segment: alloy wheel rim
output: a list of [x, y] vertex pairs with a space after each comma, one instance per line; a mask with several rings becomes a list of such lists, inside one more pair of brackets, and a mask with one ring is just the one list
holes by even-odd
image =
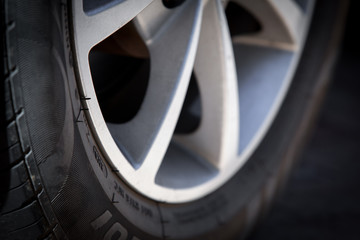
[[[84, 0], [72, 2], [73, 33], [78, 75], [78, 86], [84, 97], [83, 104], [86, 110], [87, 121], [102, 153], [115, 173], [134, 189], [145, 196], [158, 201], [172, 203], [182, 203], [198, 199], [216, 190], [241, 169], [261, 142], [280, 108], [292, 79], [305, 41], [313, 7], [313, 1], [280, 1], [276, 0], [260, 1], [235, 0], [231, 2], [239, 5], [248, 10], [261, 23], [261, 30], [255, 33], [235, 35], [231, 36], [226, 16], [225, 9], [230, 1], [210, 0], [186, 1], [175, 8], [166, 8], [161, 0], [121, 1], [106, 0], [103, 4], [94, 5], [93, 0]], [[141, 106], [133, 118], [123, 123], [111, 123], [105, 119], [98, 101], [89, 60], [89, 54], [93, 48], [130, 22], [133, 24], [148, 50], [150, 58], [150, 70], [147, 88]], [[200, 124], [195, 130], [185, 134], [174, 134], [186, 96], [192, 73], [195, 72], [201, 106], [197, 102], [193, 107], [195, 114], [200, 115]]]

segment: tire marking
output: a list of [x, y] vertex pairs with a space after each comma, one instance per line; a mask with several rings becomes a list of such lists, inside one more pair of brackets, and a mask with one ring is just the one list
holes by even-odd
[[110, 212], [111, 211], [106, 210], [105, 212], [92, 222], [91, 221], [91, 226], [96, 230], [100, 229], [102, 227], [111, 219], [112, 215]]
[[85, 122], [82, 120], [80, 120], [81, 112], [83, 111], [87, 111], [90, 109], [86, 108], [80, 108], [79, 114], [78, 115], [76, 119], [77, 124], [78, 123], [81, 122]]
[[85, 101], [91, 100], [91, 98], [89, 97], [82, 96], [81, 95], [80, 100]]
[[119, 223], [117, 222], [112, 225], [112, 226], [106, 233], [104, 237], [104, 240], [112, 240], [116, 233], [119, 233], [120, 235], [121, 236], [116, 239], [119, 240], [126, 240], [128, 235], [128, 234], [127, 230]]
[[108, 171], [106, 165], [100, 155], [98, 150], [97, 149], [95, 145], [94, 144], [93, 149], [94, 156], [101, 170], [106, 178], [108, 177]]
[[[130, 238], [128, 239], [135, 240], [140, 240], [138, 237], [134, 236], [128, 236], [128, 232], [126, 228], [116, 221], [106, 232], [102, 239], [106, 239], [104, 240], [110, 239], [114, 239], [114, 237], [118, 237], [115, 239], [120, 240], [124, 240]], [[109, 210], [106, 210], [106, 211], [93, 221], [92, 220], [91, 225], [94, 230], [98, 230], [108, 223], [112, 217], [112, 215]]]
[[[117, 203], [124, 202], [130, 206], [133, 209], [137, 211], [143, 215], [144, 216], [151, 218], [153, 217], [153, 213], [151, 209], [144, 205], [143, 205], [134, 198], [129, 194], [115, 181], [114, 182], [114, 190], [115, 190], [112, 195], [112, 200], [111, 198], [112, 203]], [[116, 199], [117, 199], [115, 202], [115, 197], [118, 196]]]
[[[83, 120], [79, 120], [80, 116], [82, 111], [87, 111], [90, 109], [86, 108], [80, 107], [80, 110], [76, 120], [76, 122], [83, 122]], [[80, 96], [80, 100], [82, 101], [86, 101], [91, 100], [91, 98], [84, 96]]]
[[119, 201], [115, 201], [115, 193], [113, 193], [112, 198], [112, 203], [119, 203]]

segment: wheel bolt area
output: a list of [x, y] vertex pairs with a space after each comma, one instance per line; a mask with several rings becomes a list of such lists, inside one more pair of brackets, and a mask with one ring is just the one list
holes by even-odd
[[162, 0], [164, 6], [168, 8], [174, 8], [180, 5], [184, 2], [186, 1], [184, 0]]

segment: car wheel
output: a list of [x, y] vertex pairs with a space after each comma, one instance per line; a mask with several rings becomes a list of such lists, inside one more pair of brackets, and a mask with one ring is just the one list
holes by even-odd
[[10, 1], [2, 0], [3, 33], [2, 46], [3, 86], [1, 90], [2, 97], [0, 145], [1, 163], [1, 239], [224, 239], [246, 236], [266, 210], [273, 197], [283, 184], [315, 116], [328, 82], [336, 54], [346, 8], [346, 1], [271, 0], [267, 1], [142, 0], [138, 1], [105, 0], [57, 1]]

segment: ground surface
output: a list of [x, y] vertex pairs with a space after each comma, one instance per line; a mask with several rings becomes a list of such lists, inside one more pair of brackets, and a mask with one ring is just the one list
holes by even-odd
[[339, 60], [335, 70], [334, 78], [320, 114], [313, 133], [304, 151], [296, 168], [291, 175], [285, 190], [281, 195], [264, 221], [250, 237], [250, 240], [275, 240], [290, 239], [295, 240], [299, 239], [314, 240], [324, 239], [328, 240], [335, 239], [360, 239], [360, 53], [359, 49], [360, 37], [355, 35], [358, 28], [356, 23], [360, 22], [359, 13], [359, 1], [352, 1], [346, 27], [345, 35]]

